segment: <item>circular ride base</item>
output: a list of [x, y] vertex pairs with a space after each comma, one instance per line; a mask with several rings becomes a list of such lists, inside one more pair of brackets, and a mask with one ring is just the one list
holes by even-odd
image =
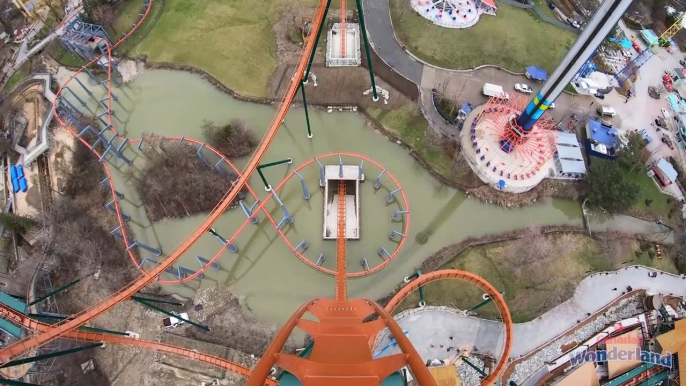
[[[464, 122], [464, 128], [461, 133], [461, 139], [464, 156], [472, 170], [485, 183], [499, 190], [512, 193], [522, 193], [532, 189], [548, 176], [553, 165], [552, 156], [554, 149], [552, 142], [554, 131], [542, 127], [543, 123], [537, 124], [532, 131], [536, 134], [524, 145], [509, 154], [501, 149], [501, 142], [506, 131], [507, 121], [514, 116], [505, 112], [489, 113], [487, 104], [474, 109]], [[513, 111], [521, 111], [518, 105], [509, 105]]]
[[473, 0], [410, 0], [412, 8], [419, 14], [436, 25], [448, 28], [461, 29], [471, 27], [477, 23], [482, 12], [475, 4]]

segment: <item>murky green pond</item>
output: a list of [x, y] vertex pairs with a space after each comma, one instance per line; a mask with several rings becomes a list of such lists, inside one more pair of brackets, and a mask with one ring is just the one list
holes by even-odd
[[[397, 178], [410, 204], [410, 229], [406, 243], [395, 260], [379, 273], [349, 281], [350, 296], [376, 298], [385, 295], [427, 257], [441, 248], [467, 238], [517, 229], [533, 223], [544, 225], [582, 225], [581, 210], [577, 203], [563, 200], [546, 200], [522, 209], [510, 210], [469, 199], [462, 192], [443, 186], [423, 169], [400, 147], [369, 126], [361, 116], [355, 113], [310, 112], [314, 138], [307, 139], [303, 110], [295, 108], [291, 111], [263, 161], [270, 162], [290, 157], [295, 162], [266, 169], [265, 176], [274, 187], [294, 168], [321, 154], [340, 151], [362, 154], [378, 162]], [[197, 288], [230, 285], [234, 293], [246, 298], [248, 307], [260, 318], [278, 322], [285, 320], [301, 303], [313, 297], [333, 295], [334, 285], [333, 277], [317, 272], [300, 261], [286, 245], [263, 214], [259, 214], [260, 222], [256, 225], [248, 224], [234, 241], [239, 250], [236, 254], [224, 252], [219, 260], [221, 268], [216, 271], [208, 269], [203, 280], [194, 280], [184, 285], [166, 285], [165, 290], [190, 297]], [[243, 120], [261, 137], [275, 113], [274, 107], [241, 102], [221, 93], [198, 76], [181, 72], [156, 70], [143, 72], [132, 84], [113, 89], [119, 100], [114, 105], [114, 125], [121, 135], [136, 139], [145, 133], [202, 139], [201, 126], [203, 119], [225, 124], [233, 119]], [[373, 183], [381, 169], [365, 161], [363, 170], [367, 181], [361, 184], [361, 240], [348, 242], [348, 265], [350, 271], [362, 271], [360, 260], [366, 258], [371, 267], [383, 262], [377, 251], [382, 246], [392, 252], [398, 245], [387, 237], [392, 230], [402, 231], [403, 222], [391, 222], [391, 214], [402, 206], [396, 201], [388, 205], [386, 201], [387, 192], [396, 188], [388, 177], [383, 177], [381, 190], [374, 190]], [[318, 170], [313, 162], [301, 172], [312, 195], [309, 201], [303, 200], [300, 181], [293, 177], [277, 193], [296, 222], [281, 227], [293, 246], [304, 240], [310, 245], [303, 255], [314, 262], [322, 252], [326, 257], [324, 267], [333, 268], [335, 260], [335, 241], [322, 241], [323, 193], [318, 186]], [[123, 210], [132, 218], [130, 223], [137, 240], [170, 252], [201, 222], [205, 214], [150, 224], [134, 189], [121, 173], [129, 166], [111, 158], [110, 163], [117, 184], [126, 197], [122, 202]], [[196, 257], [212, 258], [222, 245], [213, 236], [206, 234], [175, 264], [194, 270], [201, 266]], [[214, 226], [227, 240], [247, 219], [240, 208], [227, 211]], [[654, 224], [623, 218], [593, 224], [595, 230], [618, 227], [646, 232], [657, 231]], [[102, 112], [96, 100], [102, 97], [103, 89], [88, 82], [87, 76], [79, 76], [85, 84], [90, 84], [95, 97], [88, 97], [74, 81], [70, 87], [88, 103], [85, 109], [96, 115]], [[261, 199], [268, 197], [256, 173], [249, 182]], [[134, 167], [141, 168], [145, 161], [132, 145], [125, 152], [134, 160]], [[273, 198], [265, 206], [277, 222], [281, 219], [281, 210]], [[354, 157], [343, 157], [344, 164], [360, 164]], [[145, 251], [141, 251], [141, 256], [157, 260], [163, 260]], [[242, 168], [248, 159], [233, 160], [238, 168]], [[337, 158], [326, 158], [325, 163], [338, 164]], [[173, 275], [165, 273], [161, 279], [174, 279]]]

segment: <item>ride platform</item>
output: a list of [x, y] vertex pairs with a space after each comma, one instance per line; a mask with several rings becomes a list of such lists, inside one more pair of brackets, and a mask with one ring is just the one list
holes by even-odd
[[344, 181], [346, 187], [343, 191], [345, 195], [345, 239], [360, 240], [360, 196], [359, 192], [360, 186], [360, 182], [364, 181], [364, 174], [360, 174], [360, 169], [358, 165], [325, 165], [325, 180], [324, 193], [325, 197], [324, 206], [323, 233], [323, 239], [328, 240], [334, 240], [338, 239], [338, 219], [339, 187], [339, 181]]

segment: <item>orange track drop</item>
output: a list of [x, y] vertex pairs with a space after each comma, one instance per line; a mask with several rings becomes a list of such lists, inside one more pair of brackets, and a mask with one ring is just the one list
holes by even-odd
[[[270, 126], [257, 149], [251, 158], [237, 182], [212, 212], [192, 234], [188, 237], [157, 266], [148, 271], [148, 275], [140, 278], [120, 290], [111, 297], [100, 303], [75, 315], [75, 318], [52, 326], [41, 333], [29, 336], [5, 348], [0, 351], [0, 359], [6, 361], [21, 354], [27, 350], [47, 343], [68, 332], [73, 330], [114, 307], [118, 303], [126, 300], [153, 281], [187, 251], [212, 225], [226, 210], [242, 188], [247, 184], [250, 175], [254, 172], [276, 135], [285, 117], [297, 91], [306, 68], [311, 51], [312, 52], [315, 39], [308, 39], [286, 93]], [[316, 36], [322, 24], [326, 1], [320, 1], [310, 36]]]
[[346, 278], [347, 268], [346, 245], [346, 225], [345, 221], [346, 207], [346, 188], [344, 180], [339, 180], [338, 191], [339, 198], [338, 203], [338, 228], [337, 251], [337, 268], [336, 281], [335, 300], [347, 300], [347, 283]]
[[341, 10], [341, 30], [340, 28], [341, 34], [341, 57], [344, 58], [346, 57], [346, 33], [347, 11], [346, 0], [340, 0]]

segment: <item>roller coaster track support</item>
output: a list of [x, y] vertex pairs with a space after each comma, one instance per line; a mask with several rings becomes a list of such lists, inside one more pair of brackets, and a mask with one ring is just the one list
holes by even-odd
[[[98, 304], [77, 314], [74, 318], [52, 326], [38, 334], [30, 335], [0, 350], [0, 359], [5, 361], [13, 359], [21, 355], [28, 350], [45, 344], [75, 329], [111, 309], [119, 303], [129, 299], [147, 285], [152, 282], [191, 248], [211, 227], [214, 223], [228, 208], [248, 181], [251, 175], [256, 169], [274, 139], [284, 120], [305, 73], [309, 58], [313, 52], [316, 39], [308, 39], [306, 43], [290, 84], [276, 113], [260, 144], [249, 161], [235, 184], [223, 199], [195, 230], [172, 251], [166, 257], [162, 262], [152, 268], [144, 275], [120, 290], [109, 298]], [[331, 0], [321, 0], [319, 4], [312, 28], [312, 35], [318, 35], [324, 20], [323, 15]], [[148, 3], [148, 12], [153, 0]], [[121, 41], [110, 48], [115, 48]], [[115, 208], [119, 211], [116, 201]]]
[[373, 70], [369, 47], [369, 41], [367, 35], [361, 2], [361, 0], [355, 0], [357, 8], [360, 25], [360, 29], [363, 37], [364, 44], [367, 61], [367, 64], [370, 76], [373, 96], [373, 101], [378, 101], [379, 97], [378, 98], [375, 82], [375, 78]]

